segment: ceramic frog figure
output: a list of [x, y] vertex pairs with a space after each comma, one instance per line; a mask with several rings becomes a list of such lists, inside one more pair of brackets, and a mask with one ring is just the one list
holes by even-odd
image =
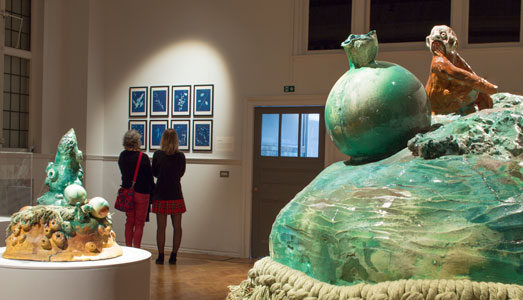
[[42, 196], [37, 201], [39, 205], [48, 205], [67, 206], [71, 205], [64, 196], [64, 191], [69, 185], [73, 184], [82, 185], [84, 173], [81, 164], [83, 157], [82, 151], [79, 150], [74, 129], [70, 129], [62, 138], [58, 146], [56, 157], [54, 162], [50, 162], [46, 168], [47, 176], [44, 183], [49, 187], [49, 191]]

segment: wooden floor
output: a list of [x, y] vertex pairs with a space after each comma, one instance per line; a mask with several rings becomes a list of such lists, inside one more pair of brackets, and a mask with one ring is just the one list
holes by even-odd
[[229, 292], [228, 285], [237, 285], [247, 278], [247, 273], [253, 267], [253, 262], [248, 259], [242, 259], [196, 254], [190, 254], [178, 253], [178, 261], [176, 265], [169, 265], [168, 260], [170, 253], [167, 251], [164, 265], [158, 265], [154, 263], [157, 256], [156, 250], [146, 249], [152, 253], [151, 264], [151, 300], [164, 300], [168, 299], [181, 300], [224, 300]]

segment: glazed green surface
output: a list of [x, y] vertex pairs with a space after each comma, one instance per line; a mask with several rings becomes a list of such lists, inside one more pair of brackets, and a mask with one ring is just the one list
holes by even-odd
[[327, 99], [325, 110], [325, 120], [328, 133], [340, 151], [355, 159], [372, 160], [380, 159], [396, 152], [405, 147], [408, 140], [418, 132], [425, 130], [430, 126], [430, 107], [424, 87], [414, 75], [402, 67], [388, 62], [376, 62], [370, 66], [352, 69], [347, 72], [336, 82]]
[[50, 205], [65, 206], [72, 205], [64, 198], [64, 191], [66, 187], [72, 184], [82, 185], [83, 177], [83, 171], [81, 164], [83, 157], [82, 153], [78, 148], [77, 139], [73, 128], [63, 136], [58, 145], [55, 161], [49, 163], [46, 169], [47, 176], [44, 183], [49, 187], [49, 191], [37, 199], [38, 204], [43, 205]]
[[[523, 189], [522, 132], [523, 118], [520, 107], [513, 107], [506, 110], [491, 110], [473, 114], [465, 118], [451, 117], [446, 119], [447, 124], [433, 132], [417, 136], [420, 146], [442, 142], [450, 136], [456, 140], [469, 141], [469, 151], [458, 155], [446, 153], [437, 158], [428, 160], [414, 156], [407, 148], [384, 160], [357, 166], [348, 166], [341, 162], [332, 165], [323, 171], [282, 210], [274, 223], [270, 238], [270, 253], [274, 260], [325, 282], [341, 285], [403, 279], [465, 279], [523, 284]], [[473, 122], [485, 122], [495, 129], [491, 139], [493, 147], [472, 146], [474, 141], [485, 142], [484, 128]]]

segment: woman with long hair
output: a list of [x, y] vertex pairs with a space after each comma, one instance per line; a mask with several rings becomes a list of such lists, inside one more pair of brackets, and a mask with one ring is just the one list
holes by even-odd
[[177, 132], [173, 129], [168, 129], [163, 132], [160, 144], [161, 149], [155, 152], [153, 156], [152, 170], [153, 174], [157, 181], [152, 197], [153, 202], [152, 211], [157, 217], [157, 246], [159, 254], [155, 264], [163, 264], [164, 260], [165, 233], [166, 231], [167, 215], [170, 215], [173, 228], [173, 245], [172, 252], [169, 259], [169, 264], [176, 264], [177, 256], [177, 252], [180, 246], [182, 236], [181, 219], [182, 215], [186, 210], [180, 181], [185, 172], [186, 166], [185, 157], [183, 153], [179, 151], [179, 144]]
[[150, 194], [154, 187], [154, 180], [152, 174], [150, 160], [146, 153], [141, 153], [141, 136], [139, 132], [135, 130], [129, 130], [124, 134], [123, 141], [124, 150], [120, 154], [118, 161], [122, 180], [121, 186], [125, 188], [131, 188], [133, 179], [140, 154], [142, 154], [136, 179], [134, 186], [134, 210], [126, 212], [125, 239], [126, 246], [131, 247], [140, 248], [144, 227], [149, 206]]

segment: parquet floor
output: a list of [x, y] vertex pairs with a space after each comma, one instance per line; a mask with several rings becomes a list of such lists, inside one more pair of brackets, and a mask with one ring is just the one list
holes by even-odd
[[165, 300], [169, 299], [180, 300], [224, 300], [229, 292], [228, 285], [237, 285], [247, 278], [247, 273], [252, 267], [254, 262], [247, 259], [241, 259], [207, 255], [178, 253], [177, 265], [168, 265], [168, 252], [164, 265], [156, 265], [155, 262], [157, 255], [156, 251], [146, 249], [152, 253], [151, 266], [151, 296], [150, 300]]

